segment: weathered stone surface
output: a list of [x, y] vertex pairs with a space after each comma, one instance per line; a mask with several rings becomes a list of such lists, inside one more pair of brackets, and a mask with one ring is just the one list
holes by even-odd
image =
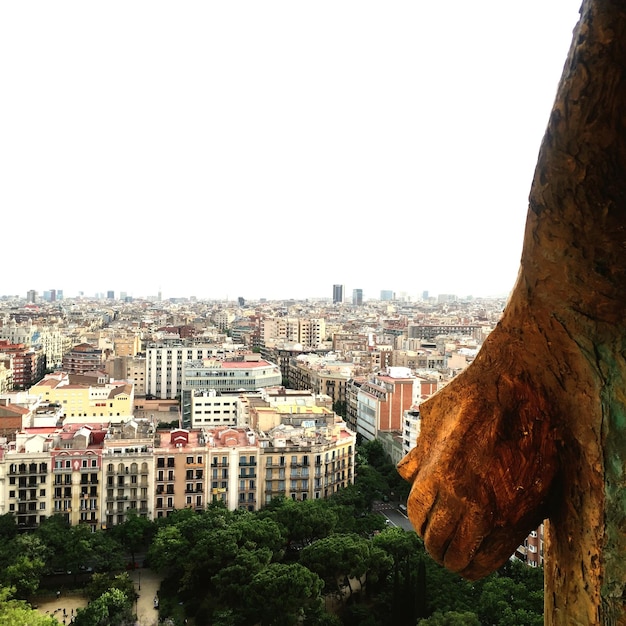
[[481, 577], [498, 568], [531, 530], [547, 517], [546, 624], [626, 625], [626, 312], [626, 3], [613, 1], [585, 0], [542, 145], [532, 186], [519, 276], [500, 323], [489, 337], [472, 366], [421, 407], [422, 431], [415, 449], [400, 463], [399, 472], [413, 484], [408, 504], [409, 516], [435, 560], [471, 579]]

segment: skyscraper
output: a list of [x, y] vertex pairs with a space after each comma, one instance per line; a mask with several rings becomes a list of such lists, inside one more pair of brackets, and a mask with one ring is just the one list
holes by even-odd
[[391, 301], [394, 299], [394, 295], [393, 291], [389, 290], [381, 290], [380, 295], [380, 300], [383, 301]]
[[353, 305], [357, 305], [359, 306], [363, 304], [363, 290], [361, 289], [354, 289], [353, 292], [352, 299], [352, 303]]
[[333, 287], [333, 303], [342, 303], [344, 299], [344, 286], [339, 284], [334, 284]]

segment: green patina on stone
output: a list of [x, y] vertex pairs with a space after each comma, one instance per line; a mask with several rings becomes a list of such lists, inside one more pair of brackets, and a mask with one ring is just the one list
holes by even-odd
[[602, 350], [602, 359], [609, 368], [609, 372], [602, 395], [602, 403], [604, 419], [602, 437], [605, 479], [605, 522], [606, 542], [604, 550], [605, 564], [605, 574], [602, 589], [602, 597], [616, 615], [623, 611], [623, 595], [626, 590], [626, 404], [626, 364], [621, 359], [616, 363], [614, 355], [621, 352]]

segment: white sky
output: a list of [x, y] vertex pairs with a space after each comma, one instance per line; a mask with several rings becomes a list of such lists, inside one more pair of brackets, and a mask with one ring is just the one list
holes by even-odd
[[364, 290], [365, 298], [378, 297], [381, 289], [418, 294], [507, 295], [517, 275], [530, 186], [539, 148], [578, 15], [580, 0], [476, 1], [276, 1], [124, 2], [5, 2], [0, 5], [0, 205], [3, 217], [1, 294], [25, 294], [27, 290], [63, 289], [66, 296], [116, 290], [138, 295], [191, 296], [233, 299], [331, 297], [333, 282]]

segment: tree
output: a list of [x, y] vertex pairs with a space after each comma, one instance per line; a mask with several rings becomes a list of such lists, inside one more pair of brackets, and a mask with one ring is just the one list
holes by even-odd
[[14, 514], [9, 512], [4, 514], [0, 515], [0, 540], [5, 541], [9, 541], [18, 535], [18, 529], [16, 519]]
[[136, 555], [138, 551], [145, 547], [151, 538], [154, 531], [154, 525], [148, 518], [140, 516], [135, 509], [128, 510], [126, 521], [113, 527], [113, 535], [128, 552], [130, 554], [133, 567], [136, 561]]
[[540, 626], [543, 622], [543, 606], [537, 606], [536, 596], [531, 595], [534, 591], [508, 577], [494, 574], [483, 585], [478, 604], [477, 613], [482, 623], [494, 624], [500, 626]]
[[389, 492], [389, 488], [387, 483], [384, 478], [375, 467], [368, 465], [358, 467], [355, 481], [355, 485], [362, 494], [367, 506], [367, 509], [370, 510], [375, 500], [380, 500], [385, 494]]
[[102, 530], [98, 530], [91, 535], [91, 544], [92, 562], [95, 570], [102, 572], [116, 572], [124, 569], [125, 561], [122, 546], [109, 531]]
[[344, 418], [347, 416], [347, 402], [338, 400], [333, 402], [332, 409], [336, 414]]
[[229, 606], [236, 607], [245, 605], [249, 586], [254, 576], [260, 572], [269, 565], [272, 555], [271, 551], [266, 548], [252, 550], [242, 549], [235, 556], [231, 563], [224, 566], [211, 578], [212, 589], [216, 599], [221, 606]]
[[93, 535], [90, 529], [87, 525], [78, 525], [70, 528], [68, 542], [63, 553], [63, 563], [64, 569], [74, 575], [74, 581], [78, 576], [93, 559], [93, 552], [92, 545]]
[[288, 545], [292, 544], [307, 545], [320, 538], [326, 537], [334, 528], [337, 522], [337, 514], [325, 500], [314, 500], [296, 501], [289, 499], [282, 499], [273, 506], [269, 507], [259, 513], [260, 518], [269, 517], [285, 529], [285, 537]]
[[183, 535], [180, 528], [175, 525], [167, 525], [158, 530], [152, 542], [148, 551], [148, 555], [151, 565], [155, 570], [162, 571], [174, 568], [182, 568], [182, 564], [185, 559], [189, 558], [190, 548], [190, 543]]
[[14, 589], [4, 587], [0, 587], [0, 623], [4, 626], [59, 626], [59, 622], [52, 617], [43, 615], [29, 606], [25, 601], [13, 599], [12, 597]]
[[320, 600], [320, 593], [323, 587], [323, 581], [315, 574], [299, 564], [288, 564], [274, 563], [269, 565], [254, 576], [249, 586], [248, 607], [254, 619], [253, 624], [257, 621], [262, 625], [287, 626], [298, 624], [302, 619], [306, 619], [307, 612], [311, 610], [319, 610]]
[[38, 589], [41, 577], [45, 570], [45, 559], [46, 551], [41, 541], [37, 536], [30, 534], [17, 535], [11, 542], [0, 542], [0, 561], [4, 564], [0, 572], [0, 586], [14, 588], [14, 595], [22, 599], [26, 599]]
[[365, 460], [365, 464], [369, 464], [376, 468], [381, 468], [389, 463], [389, 458], [380, 440], [375, 439], [373, 440], [364, 442], [360, 447], [359, 451], [361, 456]]
[[129, 600], [134, 601], [138, 595], [135, 590], [134, 583], [126, 571], [113, 577], [104, 573], [94, 573], [90, 581], [85, 588], [85, 593], [90, 601], [94, 601], [110, 589], [117, 589], [123, 592]]
[[328, 592], [334, 593], [342, 599], [344, 588], [348, 587], [351, 596], [353, 591], [351, 579], [361, 580], [368, 568], [369, 562], [369, 546], [367, 540], [357, 535], [342, 535], [336, 534], [316, 541], [302, 550], [300, 554], [300, 563], [320, 576], [323, 581]]
[[119, 589], [112, 588], [108, 590], [99, 597], [84, 608], [78, 609], [75, 617], [74, 626], [129, 626], [135, 623], [135, 619], [132, 610], [132, 601]]
[[438, 611], [428, 618], [421, 619], [417, 622], [417, 626], [480, 626], [481, 623], [475, 613], [469, 612], [464, 612], [450, 611], [443, 613]]
[[66, 572], [68, 568], [66, 561], [65, 549], [71, 542], [71, 527], [61, 514], [56, 514], [45, 519], [38, 527], [35, 532], [36, 536], [40, 538], [47, 551], [46, 558], [46, 567], [49, 572], [58, 571]]

